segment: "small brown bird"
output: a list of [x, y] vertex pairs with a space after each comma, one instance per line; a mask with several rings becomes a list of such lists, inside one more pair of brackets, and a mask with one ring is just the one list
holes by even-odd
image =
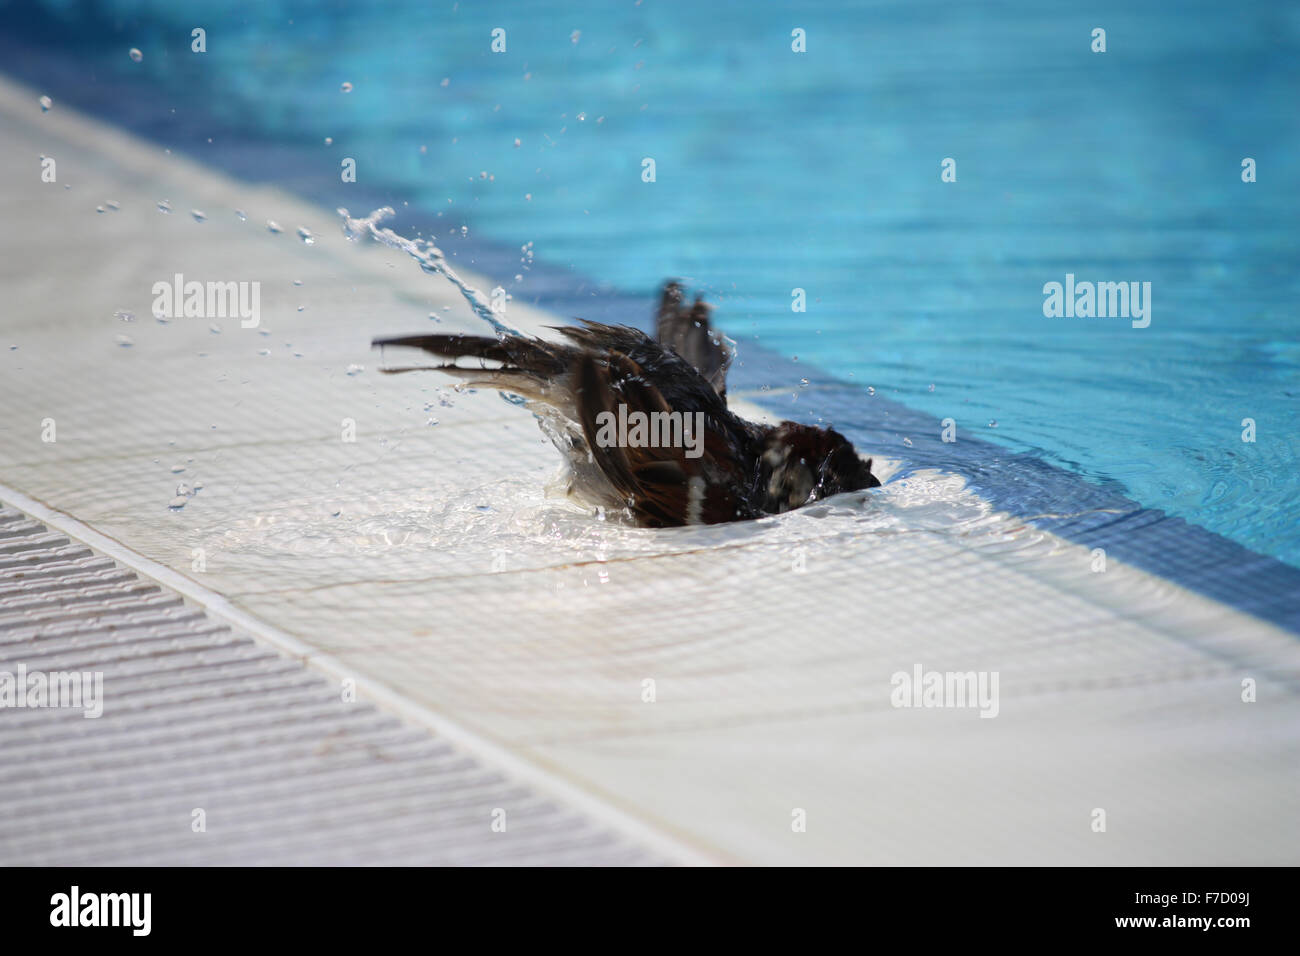
[[[578, 326], [554, 328], [567, 342], [555, 343], [524, 336], [418, 335], [374, 339], [373, 346], [413, 346], [450, 361], [444, 365], [384, 369], [389, 373], [434, 369], [473, 385], [520, 395], [570, 464], [569, 493], [610, 510], [626, 509], [638, 525], [653, 527], [722, 523], [781, 513], [836, 494], [875, 487], [880, 483], [849, 441], [834, 430], [785, 421], [773, 426], [746, 421], [727, 410], [724, 380], [734, 352], [725, 339], [709, 327], [709, 307], [699, 298], [688, 308], [676, 281], [664, 285], [654, 340], [635, 328], [584, 321]], [[458, 366], [456, 359], [476, 359], [480, 367]]]

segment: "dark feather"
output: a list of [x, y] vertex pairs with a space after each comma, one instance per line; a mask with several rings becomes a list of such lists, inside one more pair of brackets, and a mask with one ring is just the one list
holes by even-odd
[[682, 287], [676, 281], [669, 281], [663, 288], [660, 305], [656, 316], [655, 337], [659, 343], [672, 350], [699, 372], [720, 396], [725, 397], [727, 372], [735, 352], [719, 332], [710, 328], [710, 308], [698, 295], [693, 305], [686, 307]]

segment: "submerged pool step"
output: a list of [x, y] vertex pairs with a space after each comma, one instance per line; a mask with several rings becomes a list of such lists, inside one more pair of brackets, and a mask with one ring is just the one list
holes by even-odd
[[0, 865], [137, 864], [502, 864], [628, 865], [667, 862], [629, 838], [519, 781], [463, 747], [363, 702], [345, 702], [342, 691], [317, 671], [244, 634], [181, 595], [11, 507], [0, 506], [0, 758], [7, 782], [0, 790]]

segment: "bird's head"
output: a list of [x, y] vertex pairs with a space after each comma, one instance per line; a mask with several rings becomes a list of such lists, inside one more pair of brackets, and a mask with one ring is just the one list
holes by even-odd
[[836, 431], [786, 421], [775, 427], [767, 436], [762, 461], [768, 467], [767, 495], [769, 510], [782, 512], [840, 493], [878, 487], [881, 483], [871, 472], [871, 459], [862, 459], [848, 440]]

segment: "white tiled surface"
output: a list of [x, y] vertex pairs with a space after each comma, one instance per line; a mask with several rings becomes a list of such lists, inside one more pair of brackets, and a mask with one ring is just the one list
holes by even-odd
[[254, 640], [181, 596], [13, 508], [0, 506], [0, 675], [94, 675], [76, 706], [0, 708], [0, 760], [7, 769], [0, 792], [0, 865], [347, 864], [535, 864], [616, 865], [664, 860], [525, 785], [506, 771], [344, 693], [342, 685]]
[[[0, 480], [227, 597], [237, 606], [683, 845], [722, 861], [811, 863], [1295, 863], [1300, 661], [1293, 637], [1117, 563], [1095, 575], [1087, 552], [988, 509], [951, 477], [922, 475], [890, 485], [865, 505], [803, 512], [756, 524], [656, 532], [611, 526], [542, 493], [559, 460], [527, 416], [490, 393], [454, 394], [432, 377], [377, 375], [371, 335], [475, 326], [454, 292], [388, 250], [345, 243], [326, 212], [213, 174], [58, 109], [42, 116], [33, 94], [0, 86], [4, 231], [0, 259], [7, 300], [0, 352]], [[265, 337], [228, 320], [215, 335], [204, 320], [152, 321], [150, 285], [179, 271], [189, 278], [262, 281]], [[1002, 713], [991, 721], [968, 712], [891, 708], [890, 675], [918, 663], [931, 670], [998, 670]], [[38, 183], [36, 153], [55, 155], [67, 189]], [[204, 483], [182, 512], [167, 510], [177, 482]], [[512, 304], [511, 321], [530, 329], [554, 319]], [[1258, 680], [1258, 702], [1240, 702], [1242, 679]], [[1108, 832], [1090, 832], [1090, 812], [1107, 809]], [[58, 443], [40, 441], [42, 419], [56, 419]], [[793, 809], [808, 811], [807, 833], [791, 832]], [[310, 248], [292, 236], [301, 223], [320, 237]], [[342, 419], [356, 420], [357, 442], [341, 441]], [[206, 572], [191, 571], [194, 548], [205, 552]], [[655, 681], [656, 702], [642, 702], [643, 680]], [[121, 202], [120, 212], [94, 213], [105, 198]], [[276, 237], [261, 225], [271, 217], [286, 228]]]

